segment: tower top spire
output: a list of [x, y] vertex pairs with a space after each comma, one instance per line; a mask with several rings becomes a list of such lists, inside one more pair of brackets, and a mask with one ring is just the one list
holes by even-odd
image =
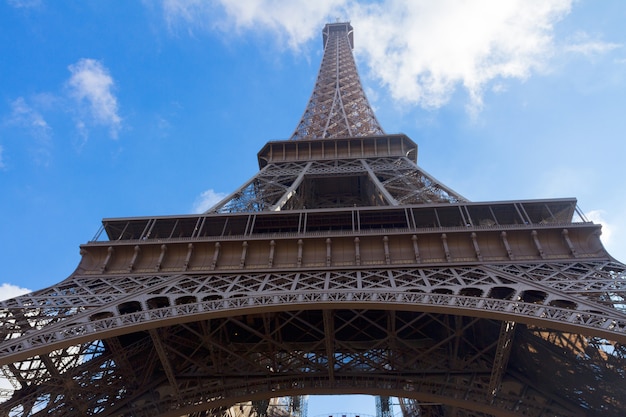
[[362, 87], [352, 52], [354, 46], [353, 29], [349, 22], [327, 23], [322, 31], [323, 37], [324, 55], [313, 91], [304, 113], [291, 138], [292, 140], [368, 136], [385, 134], [376, 118]]
[[351, 49], [355, 48], [354, 47], [353, 36], [353, 28], [349, 22], [341, 22], [337, 21], [336, 23], [327, 23], [324, 28], [322, 32], [323, 36], [323, 46], [326, 50], [327, 41], [331, 32], [341, 32], [347, 35], [349, 44]]

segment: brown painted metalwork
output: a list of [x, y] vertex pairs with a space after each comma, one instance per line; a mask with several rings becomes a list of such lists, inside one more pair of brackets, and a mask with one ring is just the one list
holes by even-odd
[[[585, 219], [572, 198], [471, 203], [417, 166], [417, 145], [404, 135], [387, 135], [380, 130], [362, 91], [350, 52], [352, 32], [348, 24], [330, 24], [324, 29], [325, 56], [311, 101], [292, 141], [269, 142], [258, 154], [260, 173], [202, 215], [104, 219], [101, 231], [81, 248], [82, 259], [75, 272], [60, 284], [0, 303], [0, 366], [15, 388], [6, 392], [0, 411], [3, 415], [54, 416], [125, 416], [278, 415], [269, 398], [291, 398], [282, 415], [304, 415], [299, 400], [303, 395], [360, 393], [399, 398], [404, 415], [473, 417], [488, 416], [621, 416], [626, 406], [626, 266], [613, 259], [599, 242], [600, 226]], [[353, 101], [366, 129], [354, 131], [346, 110]], [[342, 81], [331, 85], [324, 81], [351, 73], [350, 95]]]
[[295, 140], [301, 139], [370, 136], [384, 133], [376, 118], [366, 97], [361, 84], [352, 52], [354, 46], [352, 26], [348, 23], [326, 24], [323, 33], [324, 54], [316, 83], [312, 94], [301, 120], [291, 138]]

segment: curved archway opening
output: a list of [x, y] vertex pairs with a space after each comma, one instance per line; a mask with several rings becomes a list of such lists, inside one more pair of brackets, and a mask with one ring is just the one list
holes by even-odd
[[122, 303], [118, 305], [118, 310], [121, 315], [130, 314], [136, 312], [142, 311], [141, 304], [137, 301], [132, 301], [128, 302]]
[[577, 309], [578, 304], [574, 302], [567, 300], [558, 299], [554, 300], [550, 300], [549, 305], [561, 308], [563, 308], [575, 310]]
[[529, 303], [540, 304], [544, 302], [547, 297], [547, 293], [542, 291], [534, 290], [527, 290], [523, 291], [520, 297], [521, 301]]
[[466, 287], [468, 288], [463, 288], [459, 291], [459, 295], [463, 296], [478, 297], [482, 297], [483, 295], [483, 290], [479, 289], [480, 288]]
[[508, 287], [493, 287], [487, 297], [491, 298], [503, 300], [511, 300], [516, 292], [515, 289]]

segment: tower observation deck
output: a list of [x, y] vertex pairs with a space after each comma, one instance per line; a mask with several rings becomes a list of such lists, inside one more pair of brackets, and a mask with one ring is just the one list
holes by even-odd
[[258, 153], [259, 173], [205, 213], [190, 215], [106, 218], [94, 239], [80, 246], [82, 258], [74, 273], [56, 285], [0, 302], [0, 368], [14, 388], [3, 391], [0, 416], [200, 417], [205, 416], [265, 417], [280, 407], [282, 415], [305, 417], [302, 396], [321, 394], [364, 394], [398, 399], [404, 417], [623, 417], [626, 403], [626, 266], [610, 256], [599, 239], [601, 226], [585, 219], [574, 198], [471, 202], [417, 166], [417, 144], [403, 134], [385, 134], [376, 119], [361, 86], [352, 54], [353, 32], [349, 23], [332, 23], [323, 29], [324, 54], [318, 77], [306, 109], [290, 140], [268, 142]]

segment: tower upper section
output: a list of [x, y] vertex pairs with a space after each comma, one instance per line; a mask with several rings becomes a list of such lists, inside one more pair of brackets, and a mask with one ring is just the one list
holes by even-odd
[[363, 90], [352, 53], [353, 45], [353, 27], [348, 23], [333, 23], [325, 25], [323, 32], [324, 54], [316, 83], [304, 113], [295, 131], [291, 137], [292, 140], [368, 136], [385, 134], [376, 118]]

